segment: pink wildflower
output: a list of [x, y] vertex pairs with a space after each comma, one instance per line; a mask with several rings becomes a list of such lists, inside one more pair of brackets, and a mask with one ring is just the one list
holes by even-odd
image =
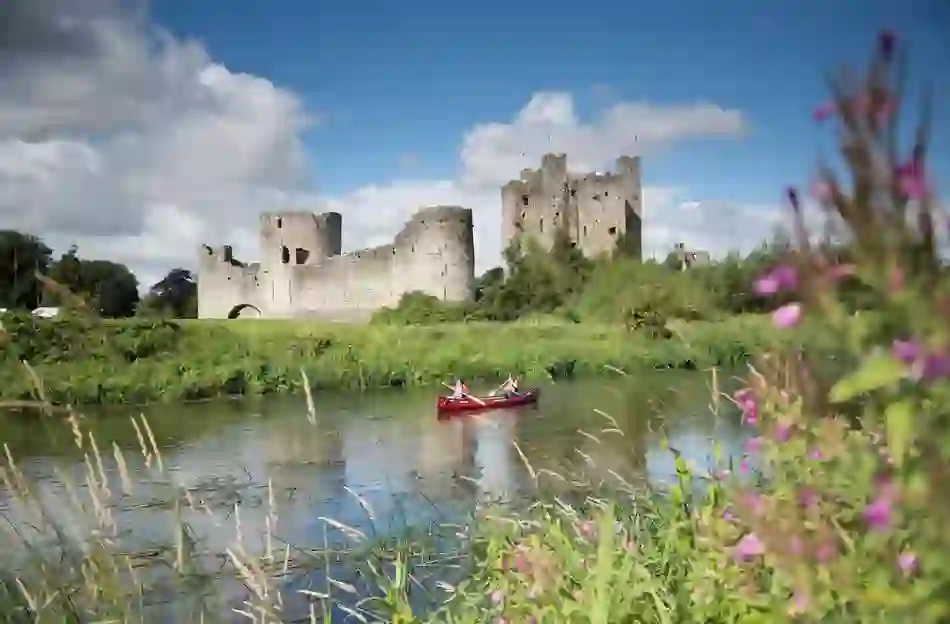
[[832, 539], [824, 539], [818, 546], [815, 551], [815, 558], [818, 563], [828, 563], [837, 553], [837, 547]]
[[780, 442], [784, 442], [788, 440], [790, 436], [791, 428], [790, 423], [781, 420], [776, 423], [774, 431], [774, 436], [776, 440]]
[[814, 489], [807, 487], [802, 487], [798, 490], [797, 497], [798, 503], [803, 507], [811, 507], [817, 503], [818, 497]]
[[761, 495], [757, 492], [747, 491], [742, 494], [740, 502], [742, 506], [746, 508], [751, 515], [755, 517], [760, 517], [766, 512], [766, 504]]
[[912, 551], [906, 551], [898, 556], [898, 564], [901, 570], [906, 574], [910, 574], [916, 569], [917, 563], [917, 557]]
[[503, 600], [505, 595], [503, 590], [499, 589], [491, 593], [490, 599], [494, 603], [498, 603]]
[[756, 402], [753, 397], [751, 389], [747, 388], [743, 388], [734, 393], [733, 398], [743, 412], [743, 422], [753, 425], [757, 423], [758, 417], [758, 407]]
[[799, 536], [794, 536], [790, 538], [788, 543], [789, 547], [789, 551], [794, 555], [800, 555], [804, 550], [804, 544], [802, 540]]
[[741, 561], [747, 560], [765, 554], [765, 547], [763, 543], [755, 533], [748, 533], [739, 540], [735, 547], [735, 557]]
[[784, 290], [794, 290], [797, 284], [798, 278], [796, 269], [788, 265], [779, 265], [771, 271], [754, 282], [754, 289], [757, 294], [762, 295], [772, 295]]
[[749, 464], [747, 459], [743, 458], [740, 462], [739, 467], [739, 472], [742, 474], [747, 474], [750, 470]]
[[871, 530], [878, 531], [884, 530], [890, 525], [892, 518], [892, 508], [895, 496], [894, 490], [892, 484], [886, 480], [880, 480], [878, 486], [878, 491], [874, 499], [865, 508], [863, 514], [865, 521]]
[[829, 118], [835, 114], [836, 110], [836, 105], [832, 102], [827, 102], [821, 104], [814, 108], [813, 113], [813, 119], [817, 122], [821, 122]]
[[744, 446], [745, 452], [751, 455], [757, 453], [761, 450], [762, 444], [762, 437], [754, 437], [747, 440]]
[[773, 323], [779, 328], [786, 329], [794, 327], [800, 322], [802, 314], [802, 308], [801, 304], [796, 302], [788, 304], [777, 309], [772, 313]]
[[830, 281], [835, 282], [839, 281], [845, 277], [854, 275], [855, 271], [855, 265], [851, 264], [838, 264], [830, 267], [827, 271], [826, 276]]
[[895, 340], [892, 345], [891, 353], [893, 358], [909, 366], [913, 377], [918, 380], [929, 381], [939, 378], [950, 376], [950, 356], [943, 350], [925, 351], [917, 341], [911, 340]]
[[809, 454], [809, 459], [820, 461], [824, 459], [823, 455], [819, 449], [815, 447]]
[[929, 185], [924, 172], [922, 158], [915, 154], [910, 160], [896, 168], [895, 173], [899, 188], [906, 198], [912, 200], [919, 200], [924, 198], [929, 192]]
[[805, 613], [808, 609], [810, 605], [810, 599], [808, 593], [804, 591], [800, 591], [796, 590], [793, 594], [792, 604], [791, 605], [789, 611], [791, 615], [799, 615]]

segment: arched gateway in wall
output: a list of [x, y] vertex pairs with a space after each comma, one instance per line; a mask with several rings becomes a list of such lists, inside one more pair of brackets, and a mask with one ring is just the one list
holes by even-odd
[[227, 319], [247, 318], [261, 318], [261, 311], [253, 305], [249, 304], [239, 304], [241, 305], [234, 306], [228, 314]]

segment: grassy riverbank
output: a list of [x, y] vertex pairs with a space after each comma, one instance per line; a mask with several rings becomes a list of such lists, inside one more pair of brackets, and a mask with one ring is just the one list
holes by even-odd
[[610, 325], [574, 324], [541, 319], [532, 322], [447, 324], [432, 326], [344, 325], [294, 321], [190, 321], [152, 324], [141, 321], [119, 321], [84, 326], [80, 321], [36, 321], [40, 329], [26, 328], [12, 336], [20, 351], [10, 348], [0, 371], [0, 398], [24, 399], [30, 396], [31, 382], [19, 360], [28, 361], [44, 384], [48, 398], [57, 403], [90, 404], [191, 400], [233, 394], [262, 394], [299, 390], [303, 368], [315, 389], [359, 389], [437, 384], [455, 377], [490, 380], [514, 371], [536, 381], [563, 373], [570, 365], [574, 375], [600, 374], [619, 369], [631, 372], [646, 368], [702, 368], [714, 365], [732, 365], [769, 346], [821, 343], [816, 333], [806, 330], [790, 336], [777, 334], [766, 317], [744, 316], [718, 322], [672, 324], [673, 336], [662, 339]]

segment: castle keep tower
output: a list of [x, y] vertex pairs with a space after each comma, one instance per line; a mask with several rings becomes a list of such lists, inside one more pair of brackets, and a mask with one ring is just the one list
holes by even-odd
[[502, 243], [506, 247], [519, 235], [524, 234], [536, 239], [547, 249], [552, 245], [558, 228], [565, 228], [570, 238], [585, 255], [589, 257], [612, 252], [616, 247], [618, 239], [622, 237], [631, 255], [639, 259], [642, 254], [641, 222], [642, 218], [641, 172], [640, 157], [622, 156], [616, 160], [614, 173], [589, 173], [578, 176], [570, 174], [567, 169], [567, 157], [563, 154], [547, 154], [542, 157], [541, 169], [524, 169], [519, 180], [512, 180], [502, 188]]

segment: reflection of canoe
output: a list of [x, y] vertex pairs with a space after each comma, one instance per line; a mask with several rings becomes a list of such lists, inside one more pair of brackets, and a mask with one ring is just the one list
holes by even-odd
[[453, 412], [496, 409], [515, 407], [537, 403], [540, 393], [540, 389], [533, 389], [508, 396], [475, 397], [471, 396], [456, 398], [441, 396], [437, 398], [437, 409], [441, 412]]

